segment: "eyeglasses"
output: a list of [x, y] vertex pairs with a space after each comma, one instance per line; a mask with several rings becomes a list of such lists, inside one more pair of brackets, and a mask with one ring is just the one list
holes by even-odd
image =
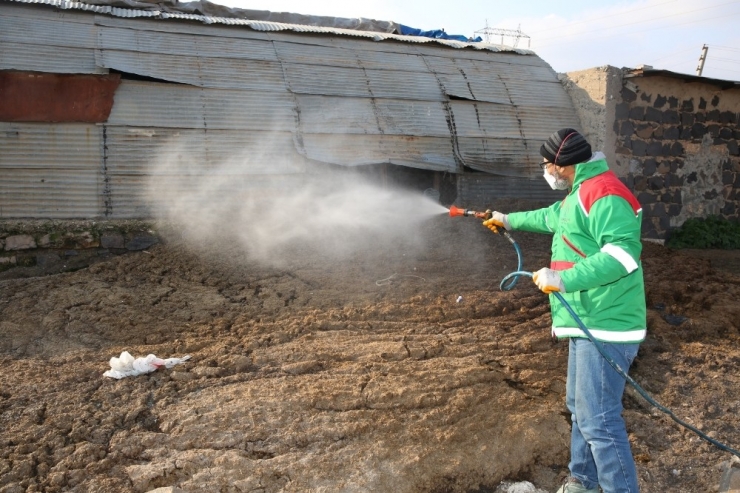
[[548, 161], [544, 161], [540, 163], [541, 169], [545, 170], [548, 166], [548, 165], [552, 164], [554, 164]]

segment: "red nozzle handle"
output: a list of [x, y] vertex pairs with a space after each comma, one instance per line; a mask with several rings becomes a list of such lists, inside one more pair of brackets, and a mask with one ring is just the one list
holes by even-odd
[[454, 206], [450, 206], [449, 213], [450, 217], [462, 216], [466, 215], [466, 209], [459, 208]]

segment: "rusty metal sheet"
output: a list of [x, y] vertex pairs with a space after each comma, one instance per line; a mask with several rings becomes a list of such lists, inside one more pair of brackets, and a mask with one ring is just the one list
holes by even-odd
[[113, 96], [120, 82], [120, 75], [115, 74], [105, 75], [66, 75], [8, 71], [0, 73], [0, 121], [13, 122], [76, 122], [101, 123], [107, 120], [113, 104]]
[[308, 158], [322, 162], [350, 166], [387, 163], [429, 170], [453, 172], [458, 170], [451, 143], [450, 137], [423, 137], [387, 135], [367, 135], [303, 134], [302, 139], [302, 150]]
[[442, 102], [434, 101], [415, 101], [392, 99], [378, 99], [349, 97], [339, 98], [324, 96], [298, 95], [296, 99], [300, 116], [300, 131], [304, 133], [331, 134], [351, 133], [450, 137], [450, 130], [447, 120], [447, 113]]

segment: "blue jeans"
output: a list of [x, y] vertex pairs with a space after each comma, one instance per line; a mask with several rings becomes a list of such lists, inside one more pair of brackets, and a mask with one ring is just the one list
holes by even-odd
[[[590, 340], [579, 338], [570, 338], [566, 391], [566, 404], [572, 414], [571, 457], [569, 467], [571, 475], [579, 480], [587, 489], [594, 489], [600, 486], [605, 493], [639, 493], [636, 470], [622, 416], [622, 397], [626, 382], [609, 364]], [[637, 354], [640, 344], [598, 343], [602, 345], [608, 355], [626, 372]]]

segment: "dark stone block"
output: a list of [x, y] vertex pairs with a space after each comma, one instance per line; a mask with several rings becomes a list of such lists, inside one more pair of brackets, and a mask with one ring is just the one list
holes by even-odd
[[727, 144], [729, 154], [733, 156], [737, 156], [740, 155], [740, 150], [738, 146], [738, 142], [734, 140], [730, 140]]
[[100, 240], [102, 248], [115, 248], [124, 249], [124, 239], [122, 235], [118, 234], [113, 234], [107, 233], [102, 235]]
[[676, 126], [671, 126], [664, 129], [663, 136], [665, 139], [672, 140], [678, 140], [680, 137], [680, 127]]
[[686, 178], [686, 183], [693, 183], [697, 182], [698, 179], [697, 174], [696, 172], [691, 172]]
[[635, 93], [631, 91], [625, 87], [623, 87], [620, 93], [623, 101], [630, 103], [636, 101], [637, 97], [636, 93]]
[[665, 184], [665, 181], [662, 176], [653, 176], [649, 178], [648, 179], [648, 185], [651, 191], [652, 190], [662, 190]]
[[732, 173], [734, 172], [728, 170], [724, 170], [723, 173], [723, 184], [726, 185], [731, 185], [734, 183], [735, 179], [735, 173]]
[[644, 101], [649, 103], [651, 100], [652, 96], [647, 94], [647, 93], [642, 92], [644, 93], [641, 93], [640, 98]]
[[647, 144], [643, 141], [637, 140], [631, 141], [632, 154], [636, 156], [644, 156], [647, 148]]
[[705, 199], [710, 200], [718, 197], [719, 195], [717, 191], [713, 189], [704, 193], [703, 196]]
[[648, 144], [646, 149], [645, 154], [649, 156], [659, 156], [664, 155], [663, 148], [663, 144], [658, 141], [653, 141]]
[[656, 108], [661, 108], [665, 105], [667, 101], [666, 97], [659, 94], [657, 96], [653, 105]]
[[622, 146], [617, 146], [615, 150], [615, 153], [621, 155], [629, 155], [631, 154], [631, 150], [629, 148]]
[[673, 197], [671, 201], [672, 203], [682, 205], [682, 193], [681, 189], [675, 189], [673, 192]]
[[721, 113], [718, 109], [710, 110], [707, 114], [707, 121], [718, 122], [720, 121], [720, 117]]
[[681, 107], [681, 111], [686, 112], [693, 112], [694, 110], [694, 104], [693, 99], [688, 99], [690, 100], [686, 100], [682, 101]]
[[734, 187], [738, 190], [740, 190], [740, 173], [736, 173], [735, 180], [733, 183], [733, 187]]
[[51, 252], [47, 253], [41, 253], [36, 256], [36, 265], [45, 268], [51, 267], [61, 262], [61, 258], [58, 254]]
[[624, 121], [621, 123], [621, 127], [619, 131], [620, 135], [629, 136], [631, 136], [634, 132], [634, 125], [629, 121]]
[[738, 207], [732, 202], [726, 202], [725, 205], [722, 210], [722, 213], [727, 216], [732, 217], [737, 217], [738, 209]]
[[647, 179], [643, 176], [635, 176], [634, 181], [634, 190], [637, 191], [642, 191], [646, 190], [647, 186]]
[[155, 236], [146, 234], [140, 234], [135, 236], [125, 244], [125, 248], [131, 251], [143, 250], [152, 246], [158, 243], [158, 240]]
[[692, 129], [690, 126], [686, 126], [681, 129], [681, 133], [680, 138], [682, 140], [690, 140], [692, 135]]
[[737, 114], [730, 111], [725, 111], [721, 113], [720, 118], [720, 123], [725, 124], [734, 124], [738, 122], [738, 116]]
[[673, 156], [683, 156], [684, 154], [684, 147], [682, 143], [680, 142], [673, 142], [670, 147], [670, 155]]
[[643, 174], [646, 176], [650, 176], [654, 174], [657, 168], [657, 163], [655, 159], [649, 158], [643, 162]]
[[731, 129], [727, 127], [721, 127], [719, 130], [719, 137], [726, 140], [729, 140], [733, 138], [733, 134], [732, 129]]
[[685, 113], [681, 113], [681, 125], [686, 126], [691, 126], [694, 122], [694, 115], [693, 113], [683, 112]]
[[665, 177], [667, 187], [679, 187], [683, 186], [684, 177], [678, 175], [674, 173], [668, 173]]
[[79, 252], [75, 250], [67, 250], [64, 252], [64, 256], [67, 257], [71, 257], [78, 256], [79, 254]]
[[691, 134], [693, 138], [701, 139], [707, 132], [707, 128], [704, 124], [700, 123], [696, 123], [692, 126], [691, 130]]
[[653, 217], [660, 218], [667, 217], [666, 204], [660, 203], [654, 203], [650, 205], [651, 216]]
[[620, 102], [622, 103], [617, 104], [615, 108], [615, 119], [620, 120], [628, 118], [630, 110], [629, 104], [625, 102]]
[[673, 193], [670, 191], [666, 191], [666, 192], [659, 195], [659, 200], [661, 203], [668, 204], [672, 204], [673, 202]]
[[663, 112], [662, 120], [664, 124], [668, 124], [675, 125], [680, 123], [680, 119], [678, 111], [673, 110], [667, 110]]
[[659, 217], [658, 220], [658, 227], [661, 231], [665, 232], [671, 229], [671, 224], [670, 226], [671, 217], [666, 214], [664, 217]]
[[643, 120], [645, 115], [645, 108], [643, 107], [634, 107], [630, 109], [629, 114], [629, 118], [633, 120]]
[[667, 212], [669, 216], [673, 217], [677, 216], [681, 213], [682, 207], [680, 204], [670, 204]]
[[706, 127], [708, 132], [712, 138], [718, 138], [719, 136], [720, 126], [717, 124], [710, 124]]
[[725, 171], [730, 171], [730, 172], [734, 171], [733, 168], [733, 164], [731, 159], [728, 159], [722, 162], [722, 170]]
[[664, 127], [660, 126], [658, 126], [653, 132], [653, 137], [656, 139], [663, 139], [664, 129]]
[[702, 97], [700, 97], [699, 109], [704, 110], [707, 108], [707, 101]]
[[669, 106], [670, 108], [674, 108], [674, 109], [678, 107], [678, 100], [676, 97], [672, 96], [668, 98]]
[[620, 179], [625, 186], [631, 190], [633, 189], [634, 185], [634, 176], [631, 172], [625, 177]]
[[718, 105], [720, 101], [719, 97], [716, 95], [712, 98], [711, 103], [711, 105], [714, 107], [718, 106]]
[[740, 128], [737, 128], [733, 129], [733, 138], [737, 140], [740, 140]]
[[637, 198], [640, 203], [644, 205], [652, 204], [656, 203], [656, 197], [650, 193], [646, 191], [638, 194]]
[[641, 229], [641, 233], [642, 237], [652, 239], [661, 239], [655, 227], [651, 221], [646, 220], [642, 222]]
[[646, 107], [645, 110], [645, 120], [660, 123], [663, 121], [663, 113], [659, 110], [652, 107]]

